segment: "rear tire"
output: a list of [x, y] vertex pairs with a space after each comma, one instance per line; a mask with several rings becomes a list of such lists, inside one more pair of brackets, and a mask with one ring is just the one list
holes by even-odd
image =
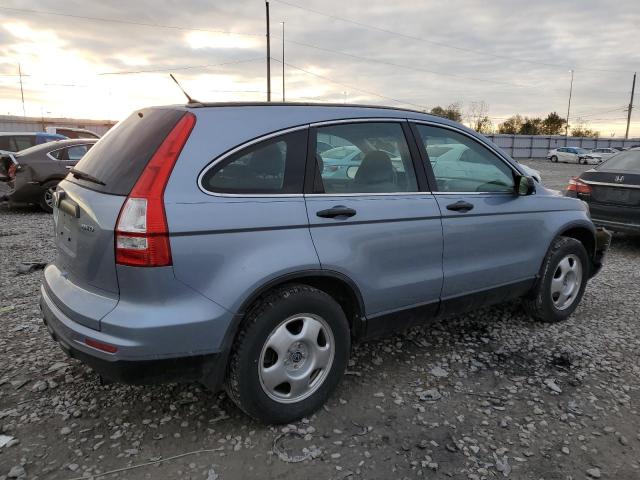
[[558, 237], [552, 244], [545, 258], [538, 281], [532, 292], [523, 302], [524, 307], [531, 318], [542, 322], [555, 323], [566, 319], [573, 313], [581, 301], [589, 276], [589, 261], [587, 253], [582, 243], [575, 239], [567, 237]]
[[280, 424], [295, 421], [316, 411], [325, 403], [339, 382], [347, 365], [350, 349], [350, 329], [345, 315], [339, 304], [330, 296], [324, 292], [309, 286], [296, 284], [278, 287], [259, 300], [249, 309], [232, 348], [225, 384], [226, 391], [239, 408], [252, 417], [269, 424]]
[[43, 190], [40, 196], [38, 203], [41, 209], [47, 213], [53, 213], [53, 195], [59, 182], [60, 181], [49, 181], [42, 185]]
[[550, 157], [550, 161], [554, 163], [557, 163], [558, 161], [558, 157], [554, 155]]

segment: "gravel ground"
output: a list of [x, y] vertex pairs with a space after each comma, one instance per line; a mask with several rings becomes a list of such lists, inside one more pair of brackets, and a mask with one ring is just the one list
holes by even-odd
[[[0, 478], [63, 479], [94, 477], [119, 478], [136, 479], [185, 478], [212, 480], [251, 478], [402, 479], [406, 478], [511, 479], [640, 479], [640, 419], [639, 415], [640, 337], [639, 329], [640, 237], [616, 236], [603, 271], [589, 283], [583, 302], [571, 319], [559, 325], [541, 325], [527, 320], [516, 302], [433, 324], [378, 341], [355, 346], [347, 375], [325, 408], [312, 417], [287, 427], [266, 427], [247, 418], [222, 394], [212, 394], [196, 384], [153, 386], [100, 385], [95, 373], [67, 356], [53, 343], [41, 322], [37, 302], [41, 271], [17, 274], [22, 262], [46, 262], [54, 258], [50, 216], [31, 209], [12, 210], [0, 203], [0, 351], [4, 353], [0, 366]], [[546, 183], [559, 189], [584, 167], [533, 161], [526, 163], [540, 170]]]

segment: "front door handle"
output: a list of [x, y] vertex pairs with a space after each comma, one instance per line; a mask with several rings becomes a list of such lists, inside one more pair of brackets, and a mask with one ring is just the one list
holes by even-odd
[[342, 205], [338, 205], [328, 209], [318, 211], [316, 214], [318, 217], [327, 218], [335, 218], [342, 217], [347, 218], [356, 215], [356, 210]]
[[462, 200], [446, 206], [447, 209], [453, 211], [458, 211], [464, 213], [469, 211], [473, 209], [474, 205], [468, 202]]

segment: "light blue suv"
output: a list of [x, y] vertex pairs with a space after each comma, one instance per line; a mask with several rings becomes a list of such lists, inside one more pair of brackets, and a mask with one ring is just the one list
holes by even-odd
[[[212, 389], [223, 387], [247, 414], [269, 423], [287, 422], [311, 414], [331, 395], [346, 367], [352, 342], [520, 296], [532, 317], [549, 323], [567, 318], [578, 305], [589, 278], [599, 269], [611, 235], [594, 227], [585, 204], [537, 185], [512, 159], [485, 138], [457, 123], [417, 112], [366, 106], [285, 104], [192, 104], [144, 109], [134, 113], [102, 137], [61, 183], [55, 195], [54, 225], [59, 257], [45, 269], [40, 308], [51, 335], [68, 354], [85, 362], [107, 379], [128, 382], [196, 379]], [[332, 176], [319, 154], [328, 147], [346, 146], [362, 153], [347, 175]]]

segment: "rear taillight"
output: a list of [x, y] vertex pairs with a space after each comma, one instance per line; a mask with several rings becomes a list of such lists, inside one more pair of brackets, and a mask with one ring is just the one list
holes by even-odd
[[587, 184], [581, 180], [577, 177], [572, 177], [569, 181], [567, 188], [567, 191], [571, 191], [582, 194], [591, 194], [592, 188]]
[[196, 122], [196, 117], [191, 113], [186, 113], [177, 123], [154, 154], [140, 176], [120, 211], [115, 231], [115, 256], [117, 264], [144, 267], [168, 266], [172, 264], [168, 227], [164, 206], [164, 191], [176, 161]]
[[15, 178], [17, 169], [17, 165], [13, 163], [9, 166], [9, 167], [7, 171], [9, 178]]

